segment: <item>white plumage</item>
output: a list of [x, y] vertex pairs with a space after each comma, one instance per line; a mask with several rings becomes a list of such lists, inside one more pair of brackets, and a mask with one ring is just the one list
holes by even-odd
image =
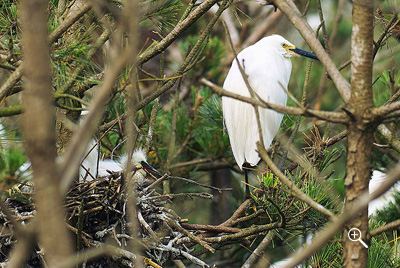
[[[140, 166], [144, 163], [147, 163], [147, 158], [145, 152], [140, 148], [138, 149], [137, 149], [133, 152], [131, 161], [132, 165], [133, 168], [139, 166]], [[134, 177], [136, 182], [140, 184], [142, 184], [145, 180], [146, 182], [146, 172], [143, 168], [139, 168], [141, 169], [136, 170]], [[123, 155], [119, 160], [122, 169], [127, 167], [128, 155]]]
[[[86, 150], [86, 154], [79, 168], [79, 181], [90, 181], [99, 177], [103, 177], [111, 174], [108, 172], [122, 172], [126, 166], [128, 158], [128, 155], [123, 155], [116, 160], [110, 159], [100, 160], [100, 147], [95, 138], [92, 138], [87, 145]], [[147, 163], [146, 153], [140, 148], [134, 151], [131, 159], [133, 167], [139, 166], [143, 162]], [[144, 179], [146, 174], [144, 170], [140, 169], [136, 173], [136, 177], [141, 177], [138, 179]], [[81, 118], [80, 122], [81, 124], [83, 118], [89, 113], [85, 109], [81, 114]]]
[[79, 169], [79, 181], [84, 181], [82, 180], [90, 181], [98, 177], [99, 165], [99, 146], [96, 141], [95, 139], [91, 139], [87, 146], [85, 151], [86, 153], [85, 157]]
[[[139, 148], [140, 149], [137, 149], [133, 152], [131, 161], [133, 166], [136, 166], [141, 165], [141, 162], [147, 162], [147, 158], [145, 153], [143, 149]], [[124, 155], [120, 157], [119, 162], [120, 162], [122, 167], [126, 167], [128, 159], [128, 155]]]
[[[83, 161], [79, 170], [79, 181], [83, 181], [85, 177], [86, 177], [86, 181], [90, 181], [94, 178], [102, 177], [110, 175], [109, 171], [110, 172], [122, 172], [127, 165], [128, 155], [123, 155], [115, 160], [111, 159], [99, 160], [98, 161], [99, 149], [98, 145], [95, 146], [96, 140], [94, 139], [89, 142], [87, 148], [87, 152], [94, 146], [92, 151]], [[146, 153], [141, 149], [137, 149], [133, 152], [131, 161], [133, 167], [135, 167], [142, 164], [142, 162], [147, 162]], [[140, 181], [145, 179], [146, 173], [143, 169], [136, 170], [135, 177]], [[92, 176], [86, 176], [86, 169], [89, 171]], [[82, 166], [86, 168], [85, 170]]]
[[[240, 52], [237, 56], [239, 63], [242, 67], [249, 83], [253, 91], [259, 95], [264, 101], [280, 105], [286, 105], [287, 95], [282, 86], [287, 89], [291, 73], [292, 66], [290, 57], [301, 55], [317, 59], [315, 55], [296, 48], [295, 46], [279, 35], [273, 35], [264, 38], [253, 45], [246, 48]], [[241, 170], [243, 165], [246, 162], [253, 166], [259, 163], [260, 157], [257, 151], [256, 143], [259, 139], [257, 120], [253, 106], [239, 100], [224, 96], [222, 99], [222, 107], [225, 126], [229, 135], [231, 145], [234, 157]], [[263, 108], [258, 108], [259, 110], [264, 145], [268, 148], [279, 129], [283, 115], [272, 110]], [[223, 86], [225, 90], [248, 97], [251, 96], [238, 66], [236, 59], [234, 59]]]
[[[371, 201], [368, 206], [368, 212], [369, 216], [377, 213], [378, 210], [381, 210], [388, 205], [389, 205], [390, 202], [395, 203], [394, 193], [395, 195], [395, 193], [400, 191], [400, 184], [399, 182], [395, 184], [392, 187], [382, 195], [376, 199]], [[374, 170], [372, 174], [372, 177], [369, 184], [369, 193], [371, 194], [387, 179], [385, 173], [375, 170]]]

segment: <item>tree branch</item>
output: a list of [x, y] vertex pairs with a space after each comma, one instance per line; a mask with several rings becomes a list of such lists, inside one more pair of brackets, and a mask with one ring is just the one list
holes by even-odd
[[370, 235], [371, 237], [376, 236], [384, 232], [392, 230], [398, 228], [400, 225], [400, 219], [393, 221], [389, 223], [388, 223], [381, 227], [370, 231]]
[[226, 96], [246, 102], [250, 104], [260, 106], [260, 107], [272, 109], [280, 113], [286, 114], [297, 115], [302, 115], [308, 117], [314, 117], [331, 122], [340, 123], [344, 123], [344, 124], [348, 122], [348, 118], [346, 114], [341, 112], [329, 112], [314, 110], [309, 109], [305, 107], [299, 108], [279, 105], [266, 102], [260, 99], [260, 100], [254, 99], [256, 98], [247, 97], [234, 93], [227, 91], [204, 78], [199, 81], [209, 87], [215, 92], [220, 95]]

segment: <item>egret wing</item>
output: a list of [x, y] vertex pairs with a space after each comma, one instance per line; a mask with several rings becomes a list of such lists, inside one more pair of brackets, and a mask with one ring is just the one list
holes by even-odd
[[[284, 87], [286, 89], [290, 77], [291, 65], [290, 60], [278, 55], [273, 56], [278, 52], [272, 50], [268, 53], [259, 54], [260, 48], [255, 45], [247, 48], [238, 54], [238, 59], [243, 68], [252, 89], [260, 98], [267, 102], [283, 105], [285, 105], [287, 97]], [[255, 112], [253, 106], [242, 101], [226, 97], [222, 97], [222, 103], [225, 125], [228, 132], [233, 153], [238, 166], [242, 168], [243, 163], [246, 161], [252, 165], [256, 165], [261, 158], [256, 150], [256, 144], [260, 139]], [[269, 109], [259, 108], [261, 127], [265, 147], [269, 147], [279, 128], [283, 115]], [[250, 97], [249, 91], [235, 59], [223, 85], [223, 88], [229, 91], [243, 96]]]

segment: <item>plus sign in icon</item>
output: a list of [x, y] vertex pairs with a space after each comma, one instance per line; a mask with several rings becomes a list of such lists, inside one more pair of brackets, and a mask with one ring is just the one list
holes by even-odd
[[357, 228], [353, 228], [349, 230], [348, 235], [349, 239], [354, 242], [358, 241], [366, 248], [368, 248], [368, 246], [361, 238], [361, 231]]

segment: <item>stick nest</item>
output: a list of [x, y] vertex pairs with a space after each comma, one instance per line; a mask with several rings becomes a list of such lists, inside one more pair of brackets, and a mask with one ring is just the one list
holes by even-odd
[[[87, 182], [76, 182], [68, 192], [65, 199], [66, 219], [69, 228], [76, 238], [77, 249], [80, 251], [86, 248], [99, 247], [107, 248], [102, 258], [88, 261], [86, 267], [116, 266], [121, 267], [134, 267], [134, 261], [143, 261], [146, 267], [159, 267], [169, 260], [186, 259], [202, 267], [210, 267], [206, 263], [194, 256], [190, 247], [196, 244], [200, 244], [209, 251], [215, 252], [208, 244], [181, 226], [181, 220], [174, 210], [165, 207], [166, 204], [176, 197], [198, 197], [211, 199], [212, 195], [205, 193], [193, 193], [162, 195], [155, 189], [157, 184], [170, 177], [167, 174], [156, 180], [147, 180], [135, 185], [135, 191], [128, 191], [125, 186], [123, 177], [121, 173], [113, 173], [108, 176]], [[9, 192], [6, 202], [14, 219], [26, 225], [36, 212], [32, 198], [33, 184], [21, 186]], [[17, 241], [14, 235], [14, 228], [6, 213], [0, 212], [0, 222], [3, 227], [0, 238], [1, 245], [0, 250], [1, 255], [0, 261], [5, 264], [13, 246]], [[128, 215], [128, 210], [132, 207], [127, 203], [130, 195], [136, 195], [137, 228], [132, 225]], [[37, 246], [27, 262], [29, 266], [36, 267], [43, 266], [43, 258], [41, 248]], [[139, 248], [140, 256], [135, 255], [131, 250], [133, 246]], [[135, 235], [131, 234], [135, 230]]]

